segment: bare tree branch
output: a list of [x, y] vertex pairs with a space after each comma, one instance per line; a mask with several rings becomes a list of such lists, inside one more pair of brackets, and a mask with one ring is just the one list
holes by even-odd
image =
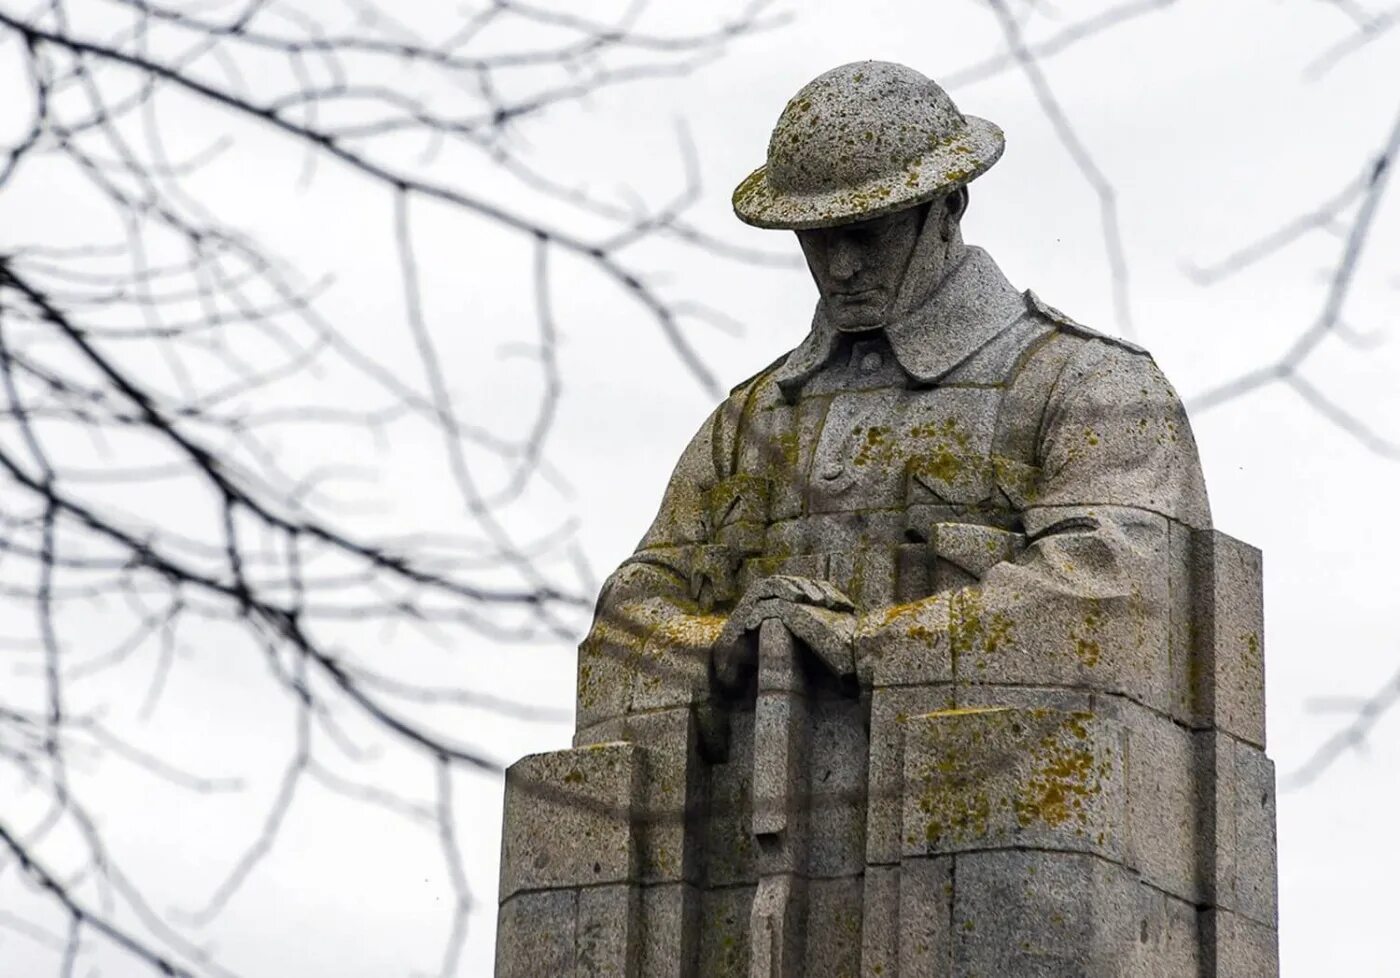
[[[1335, 200], [1348, 200], [1357, 195], [1360, 199], [1344, 238], [1342, 252], [1334, 268], [1318, 317], [1276, 361], [1243, 374], [1188, 400], [1188, 407], [1199, 412], [1218, 406], [1274, 382], [1285, 381], [1327, 420], [1381, 456], [1400, 460], [1400, 445], [1383, 437], [1360, 420], [1342, 409], [1298, 373], [1321, 343], [1342, 328], [1344, 310], [1400, 148], [1400, 112], [1396, 114], [1389, 133], [1378, 155], [1368, 164], [1360, 186], [1348, 189]], [[1227, 275], [1251, 262], [1255, 256], [1276, 250], [1283, 242], [1294, 240], [1302, 231], [1319, 225], [1316, 212], [1286, 226], [1221, 265]]]
[[1128, 264], [1123, 242], [1116, 192], [1071, 123], [1055, 95], [1034, 54], [1027, 45], [1020, 26], [1003, 0], [987, 0], [1000, 24], [1010, 53], [1025, 75], [1043, 112], [1063, 146], [1098, 198], [1102, 229], [1108, 260], [1117, 326], [1127, 337], [1135, 334], [1130, 296]]
[[1283, 778], [1280, 790], [1296, 790], [1313, 784], [1343, 756], [1349, 752], [1363, 751], [1377, 724], [1400, 702], [1400, 672], [1397, 672], [1375, 693], [1355, 704], [1346, 711], [1353, 714], [1352, 719], [1327, 739], [1296, 769]]
[[[721, 56], [735, 40], [779, 23], [762, 0], [716, 9], [699, 31], [669, 34], [645, 29], [647, 3], [632, 2], [612, 22], [514, 0], [490, 0], [465, 11], [428, 10], [426, 24], [367, 0], [310, 7], [272, 0], [176, 6], [147, 0], [52, 0], [0, 6], [0, 49], [25, 115], [0, 154], [0, 199], [32, 192], [34, 173], [82, 200], [80, 235], [11, 235], [0, 260], [0, 601], [29, 613], [3, 642], [22, 656], [0, 702], [0, 770], [22, 778], [44, 805], [6, 837], [9, 858], [67, 927], [11, 928], [51, 950], [59, 973], [80, 973], [104, 945], [162, 974], [227, 975], [185, 932], [208, 924], [256, 878], [300, 797], [313, 791], [390, 814], [436, 840], [453, 898], [440, 973], [458, 972], [470, 902], [452, 798], [454, 769], [501, 770], [477, 725], [484, 716], [557, 723], [561, 715], [481, 688], [432, 686], [401, 659], [462, 656], [479, 643], [555, 641], [578, 633], [593, 584], [568, 518], [521, 528], [517, 506], [566, 482], [548, 453], [566, 382], [558, 348], [570, 322], [551, 294], [557, 269], [582, 270], [655, 327], [704, 390], [718, 388], [691, 335], [702, 305], [665, 287], [637, 256], [647, 242], [738, 261], [790, 261], [722, 242], [685, 221], [700, 191], [691, 149], [682, 136], [678, 191], [658, 204], [629, 196], [616, 203], [545, 176], [568, 168], [532, 152], [521, 134], [550, 115], [599, 103], [608, 89], [689, 73]], [[334, 309], [343, 282], [272, 253], [208, 187], [211, 171], [286, 155], [299, 185], [349, 180], [358, 210], [379, 207], [393, 225], [382, 277], [401, 286], [403, 309], [364, 347]], [[111, 759], [201, 801], [243, 795], [252, 783], [274, 783], [261, 819], [194, 914], [155, 914], [85, 807], [80, 774]], [[507, 344], [537, 367], [522, 411], [483, 418], [473, 391], [452, 386], [446, 343], [486, 361], [500, 349], [470, 317], [450, 334], [435, 312], [418, 224], [446, 219], [473, 248], [523, 247], [530, 343]], [[266, 664], [265, 703], [288, 703], [297, 722], [279, 775], [226, 777], [148, 749], [131, 726], [155, 720], [212, 634], [226, 652]], [[403, 444], [428, 444], [458, 502], [447, 530], [378, 531], [384, 456]], [[356, 769], [389, 751], [430, 761], [435, 784], [401, 792]], [[480, 189], [481, 172], [515, 181], [513, 197]], [[331, 436], [347, 442], [336, 458], [299, 457]], [[135, 678], [136, 702], [113, 704], [109, 683]], [[349, 402], [324, 393], [348, 382], [356, 394]]]

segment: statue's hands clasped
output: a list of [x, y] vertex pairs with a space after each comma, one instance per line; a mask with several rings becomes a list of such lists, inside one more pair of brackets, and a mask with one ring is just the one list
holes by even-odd
[[854, 605], [839, 589], [827, 582], [798, 576], [776, 575], [761, 579], [750, 585], [732, 612], [714, 648], [714, 668], [717, 681], [725, 687], [734, 687], [753, 668], [757, 651], [754, 635], [765, 620], [777, 619], [796, 637], [806, 644], [834, 674], [845, 677], [855, 673], [853, 648], [857, 622]]

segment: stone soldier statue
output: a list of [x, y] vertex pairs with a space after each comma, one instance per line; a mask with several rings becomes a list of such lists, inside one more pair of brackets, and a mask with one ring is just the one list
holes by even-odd
[[1259, 553], [1213, 530], [1195, 443], [1179, 399], [1145, 350], [1086, 328], [1007, 280], [986, 252], [961, 240], [968, 185], [1001, 157], [1004, 135], [993, 123], [962, 114], [938, 85], [908, 67], [863, 61], [822, 74], [786, 104], [761, 167], [735, 190], [734, 210], [747, 224], [795, 230], [820, 296], [810, 334], [798, 347], [734, 389], [690, 441], [639, 549], [608, 579], [579, 657], [576, 749], [523, 759], [508, 776], [497, 974], [774, 977], [1268, 976], [1276, 973], [1272, 769], [1264, 754]]

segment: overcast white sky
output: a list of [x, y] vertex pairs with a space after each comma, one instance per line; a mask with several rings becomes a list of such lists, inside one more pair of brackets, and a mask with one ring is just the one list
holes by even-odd
[[[1084, 142], [1117, 192], [1129, 266], [1134, 338], [1149, 348], [1186, 399], [1271, 359], [1317, 316], [1339, 239], [1320, 233], [1236, 278], [1207, 289], [1191, 283], [1182, 267], [1217, 259], [1327, 198], [1381, 146], [1400, 103], [1395, 42], [1383, 39], [1314, 81], [1304, 68], [1353, 24], [1326, 0], [1180, 0], [1046, 62], [1047, 74]], [[1368, 452], [1284, 388], [1269, 388], [1193, 417], [1218, 527], [1265, 550], [1270, 751], [1282, 774], [1299, 766], [1339, 722], [1304, 708], [1311, 697], [1369, 694], [1400, 664], [1396, 554], [1400, 464]], [[727, 241], [797, 253], [790, 235], [746, 229], [729, 215], [729, 190], [762, 159], [769, 130], [787, 98], [815, 74], [864, 57], [904, 62], [940, 79], [998, 50], [996, 24], [980, 2], [793, 3], [793, 23], [740, 44], [691, 77], [619, 88], [528, 129], [532, 152], [567, 183], [661, 194], [679, 175], [675, 123], [683, 119], [696, 146], [704, 192], [691, 217]], [[312, 792], [299, 801], [273, 854], [207, 932], [241, 973], [375, 978], [434, 970], [446, 924], [447, 890], [434, 840]], [[712, 405], [643, 316], [584, 269], [563, 267], [555, 287], [566, 389], [549, 457], [573, 487], [568, 495], [543, 493], [511, 517], [523, 528], [578, 517], [581, 546], [600, 574], [619, 562], [646, 528], [674, 459]], [[1400, 794], [1400, 717], [1379, 725], [1368, 756], [1347, 756], [1311, 787], [1279, 796], [1283, 973], [1394, 976], [1394, 892], [1400, 858], [1391, 842]], [[973, 186], [966, 238], [988, 249], [1011, 279], [1093, 327], [1117, 333], [1096, 195], [1057, 139], [1019, 72], [950, 88], [963, 110], [997, 121], [1009, 135], [1005, 159]], [[343, 176], [324, 166], [308, 189], [298, 181], [300, 161], [268, 159], [256, 142], [206, 184], [233, 215], [283, 252], [339, 276], [327, 303], [336, 323], [368, 346], [403, 322], [397, 282], [383, 277], [390, 224], [382, 203], [360, 205]], [[442, 362], [480, 422], [496, 426], [527, 402], [529, 371], [479, 354], [533, 326], [526, 242], [463, 230], [444, 216], [424, 212], [418, 228], [429, 314], [449, 336]], [[255, 827], [276, 772], [228, 809], [158, 802], [126, 772], [92, 773], [93, 790], [110, 793], [108, 827], [135, 865], [148, 866], [157, 908], [196, 906]], [[723, 386], [742, 380], [802, 339], [815, 295], [803, 272], [697, 257], [672, 267], [673, 248], [649, 262], [679, 294], [703, 297], [745, 324], [739, 337], [690, 324]], [[263, 665], [222, 657], [214, 634], [179, 671], [146, 740], [180, 753], [186, 740], [216, 745], [234, 761], [274, 760], [291, 719], [256, 696]], [[461, 974], [491, 973], [501, 796], [496, 779], [462, 775], [455, 796], [469, 879], [476, 897]], [[1400, 336], [1363, 353], [1331, 340], [1305, 368], [1309, 379], [1400, 442]], [[454, 676], [566, 711], [573, 706], [573, 649], [482, 645], [462, 651]], [[1400, 208], [1393, 195], [1381, 215], [1345, 319], [1359, 330], [1396, 330]], [[568, 744], [571, 723], [510, 723], [482, 718], [463, 733], [503, 760]], [[375, 497], [392, 500], [400, 529], [451, 508], [442, 490], [405, 463]], [[29, 222], [82, 222], [82, 214], [34, 195], [0, 215], [0, 247], [29, 235]], [[0, 932], [0, 977], [39, 975], [38, 945]], [[427, 770], [389, 757], [382, 777], [422, 788]], [[1033, 37], [1075, 17], [1078, 4], [1056, 3], [1032, 23]], [[525, 192], [483, 170], [476, 185], [524, 207]], [[657, 3], [656, 22], [665, 26], [673, 3]]]

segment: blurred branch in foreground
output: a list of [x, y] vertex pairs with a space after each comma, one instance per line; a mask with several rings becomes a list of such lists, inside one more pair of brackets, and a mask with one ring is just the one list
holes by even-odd
[[1305, 787], [1313, 783], [1347, 752], [1364, 752], [1374, 728], [1381, 719], [1400, 702], [1400, 672], [1396, 672], [1380, 689], [1368, 697], [1356, 699], [1320, 699], [1307, 704], [1312, 711], [1346, 715], [1351, 717], [1345, 725], [1325, 740], [1306, 762], [1282, 780], [1281, 790], [1290, 790]]
[[[1323, 343], [1331, 338], [1363, 352], [1378, 343], [1383, 327], [1361, 328], [1346, 313], [1357, 287], [1357, 275], [1382, 214], [1393, 171], [1400, 160], [1400, 112], [1398, 108], [1373, 155], [1345, 165], [1348, 171], [1311, 211], [1283, 215], [1276, 227], [1211, 265], [1188, 265], [1187, 275], [1204, 287], [1240, 273], [1317, 233], [1334, 235], [1341, 241], [1314, 319], [1297, 327], [1295, 338], [1276, 360], [1254, 367], [1186, 401], [1195, 413], [1216, 408], [1273, 384], [1287, 385], [1312, 411], [1378, 457], [1400, 462], [1400, 433], [1347, 408], [1334, 394], [1308, 378], [1302, 371]], [[1005, 50], [948, 76], [950, 83], [975, 82], [1019, 67], [1060, 142], [1098, 198], [1118, 328], [1132, 335], [1128, 266], [1113, 183], [1074, 128], [1069, 112], [1057, 97], [1041, 62], [1066, 55], [1076, 45], [1112, 37], [1113, 30], [1147, 15], [1171, 16], [1173, 0], [1134, 0], [1107, 4], [1089, 13], [1077, 9], [1070, 24], [1057, 24], [1062, 14], [1032, 3], [1017, 4], [1009, 0], [984, 0], [1003, 36]], [[1400, 21], [1400, 7], [1374, 7], [1359, 0], [1307, 0], [1332, 6], [1351, 25], [1347, 36], [1326, 48], [1305, 72], [1305, 79], [1316, 79], [1369, 46], [1389, 38]], [[1316, 781], [1345, 750], [1362, 748], [1374, 725], [1400, 701], [1394, 680], [1353, 708], [1354, 719], [1322, 745], [1284, 784], [1296, 787]]]
[[[499, 760], [470, 733], [474, 717], [552, 718], [545, 710], [415, 675], [398, 634], [459, 652], [479, 641], [555, 640], [576, 634], [593, 588], [566, 523], [521, 532], [510, 508], [529, 493], [561, 483], [547, 448], [563, 384], [556, 348], [563, 325], [550, 297], [556, 267], [566, 261], [612, 287], [649, 317], [689, 373], [708, 391], [717, 387], [686, 328], [723, 314], [666, 292], [630, 257], [639, 243], [658, 239], [743, 260], [770, 260], [714, 241], [682, 217], [699, 190], [685, 141], [679, 190], [661, 205], [596, 196], [546, 176], [568, 168], [529, 152], [522, 135], [531, 123], [616, 86], [697, 70], [740, 38], [772, 24], [763, 1], [712, 11], [692, 33], [651, 32], [644, 2], [599, 20], [516, 0], [426, 11], [437, 22], [407, 24], [393, 6], [362, 2], [310, 5], [264, 0], [173, 6], [138, 0], [55, 0], [0, 6], [0, 62], [25, 88], [8, 90], [28, 111], [16, 138], [0, 150], [0, 207], [59, 193], [82, 196], [82, 224], [37, 228], [35, 240], [18, 241], [12, 224], [0, 260], [0, 473], [0, 588], [15, 674], [0, 696], [0, 888], [24, 883], [35, 901], [8, 907], [0, 929], [50, 949], [62, 975], [89, 968], [96, 944], [170, 975], [230, 974], [199, 937], [268, 855], [305, 784], [400, 818], [437, 839], [455, 898], [439, 972], [456, 973], [469, 899], [453, 815], [453, 770], [498, 770]], [[76, 775], [109, 758], [201, 797], [244, 790], [244, 780], [187, 770], [135, 742], [193, 644], [254, 652], [271, 683], [258, 725], [288, 714], [293, 742], [258, 832], [194, 911], [161, 913], [146, 896], [142, 867], [124, 867]], [[355, 182], [354, 207], [383, 209], [394, 254], [380, 278], [398, 285], [404, 312], [367, 348], [326, 310], [331, 287], [239, 228], [237, 211], [200, 178], [249, 141], [260, 159], [298, 159], [302, 183], [329, 175]], [[427, 214], [456, 221], [476, 249], [524, 247], [523, 273], [533, 284], [535, 338], [521, 347], [539, 370], [533, 410], [512, 429], [482, 422], [454, 389], [423, 281], [418, 222]], [[443, 481], [455, 495], [463, 533], [387, 534], [356, 509], [353, 489], [376, 478], [375, 445], [435, 442]], [[430, 771], [421, 799], [354, 772], [383, 753], [364, 739], [417, 753]], [[151, 676], [135, 710], [110, 676], [145, 657]], [[514, 205], [476, 189], [469, 166], [515, 180]], [[189, 119], [223, 134], [191, 146]], [[333, 443], [331, 460], [317, 465], [315, 445]]]

